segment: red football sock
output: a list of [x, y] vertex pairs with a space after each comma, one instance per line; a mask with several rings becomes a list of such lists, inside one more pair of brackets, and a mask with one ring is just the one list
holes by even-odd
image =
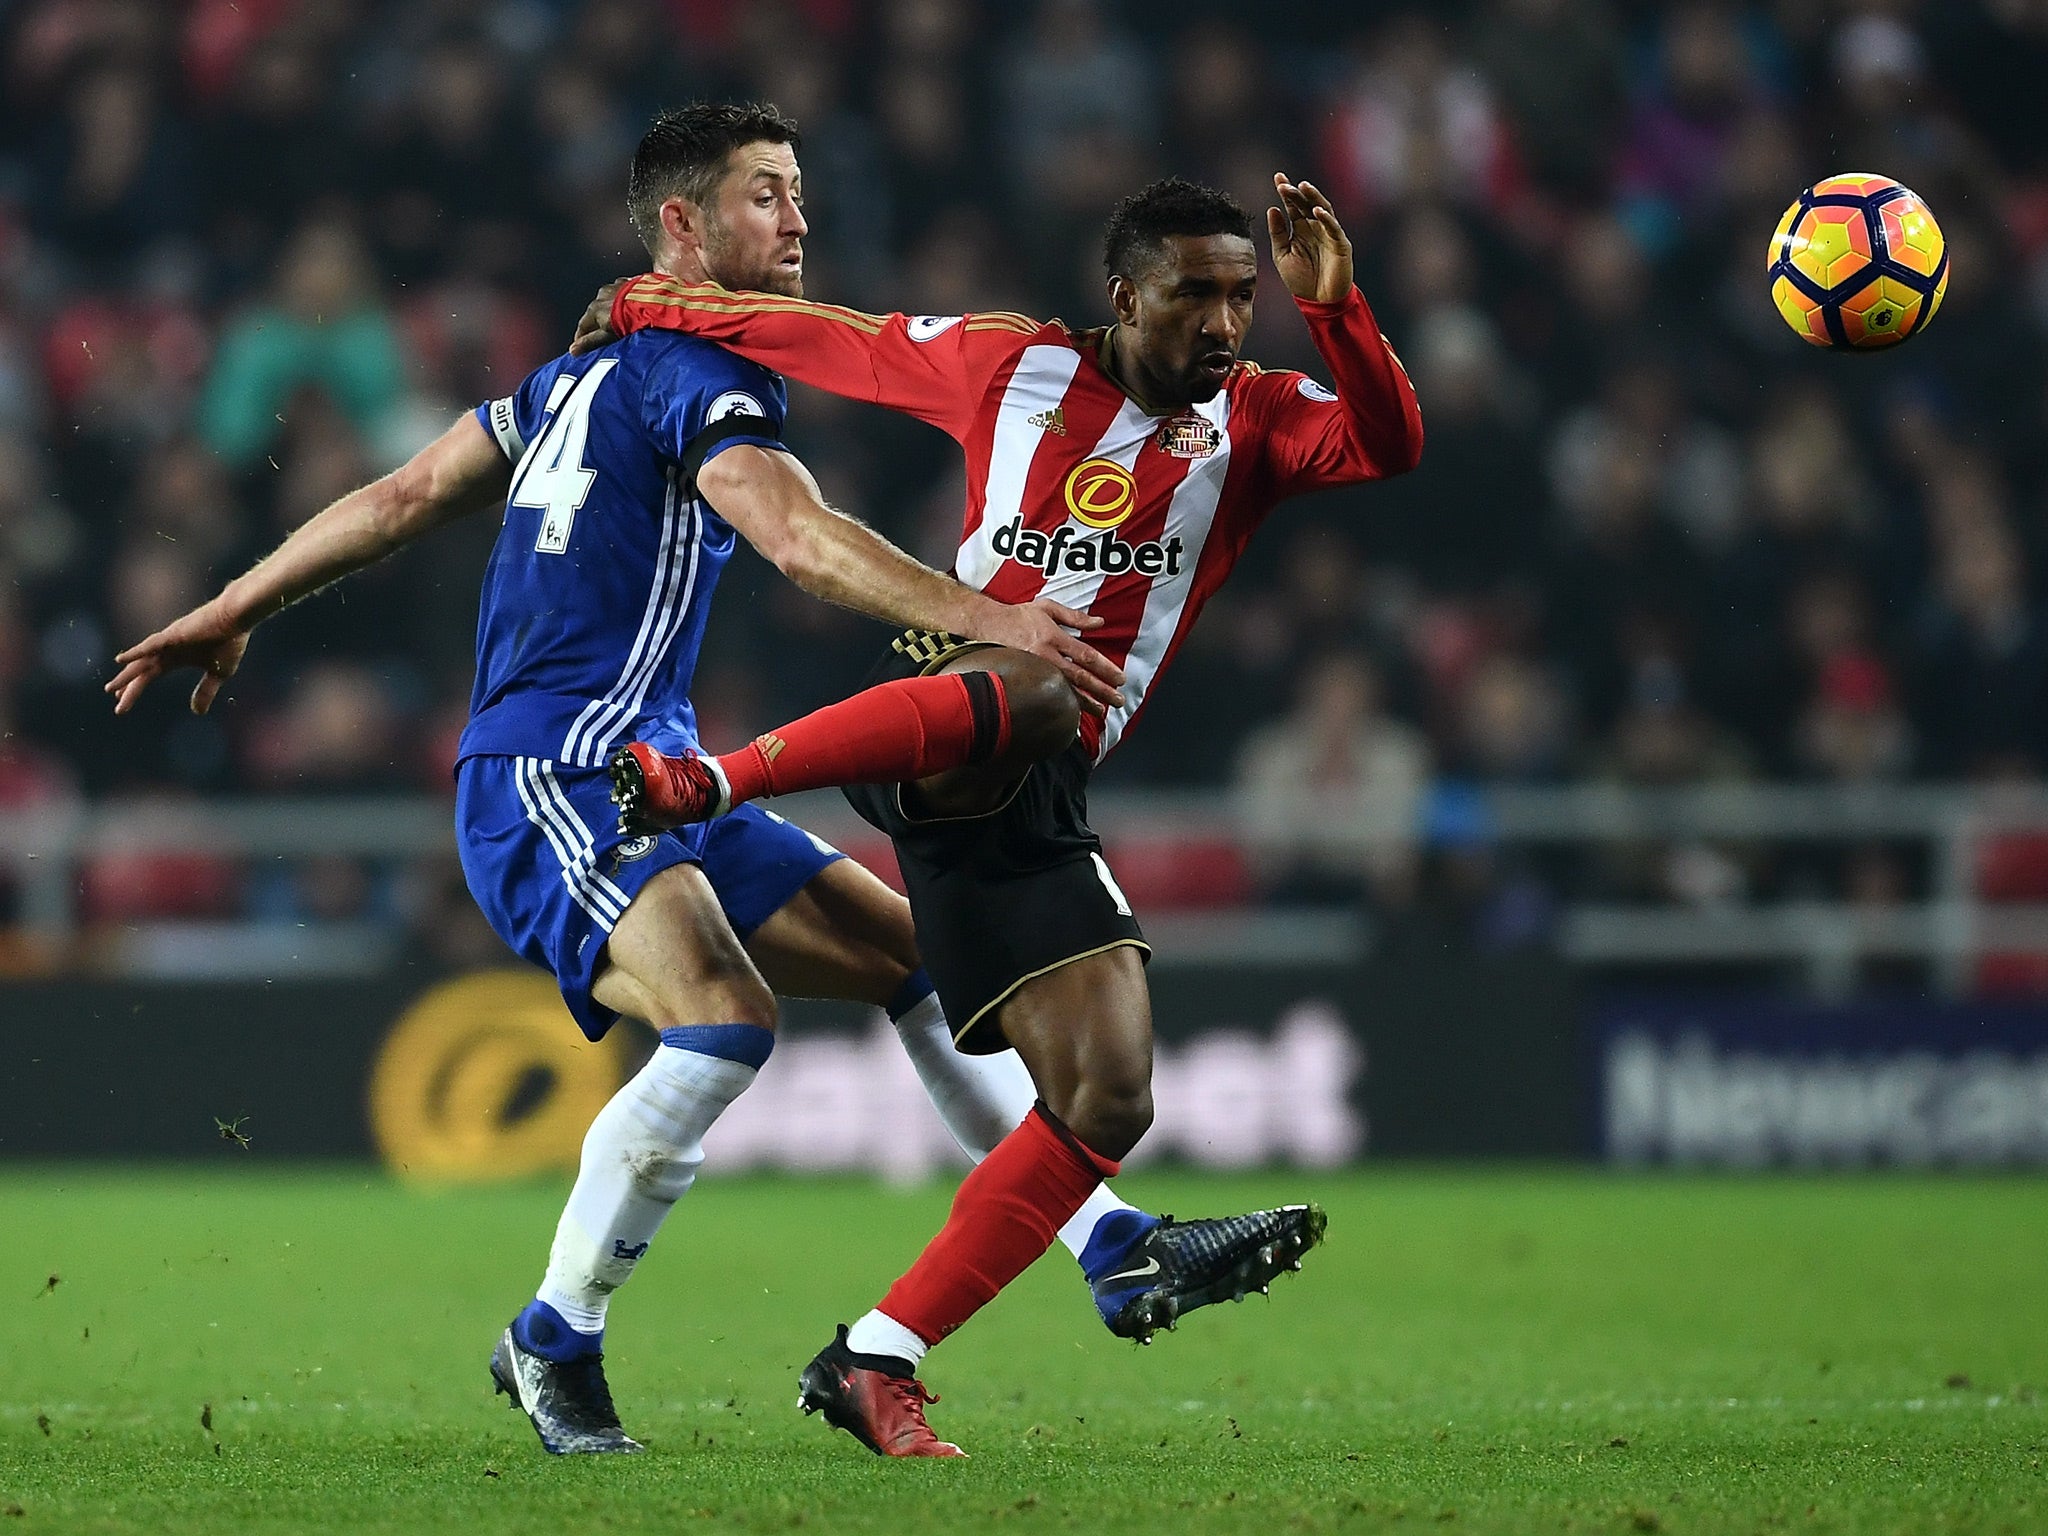
[[879, 1310], [933, 1345], [959, 1327], [1050, 1247], [1060, 1230], [1102, 1181], [1117, 1172], [1120, 1164], [1092, 1153], [1041, 1103], [968, 1174], [958, 1191], [946, 1224], [880, 1303]]
[[716, 759], [730, 786], [733, 803], [814, 788], [852, 784], [905, 782], [993, 757], [1009, 740], [1009, 712], [1000, 676], [980, 671], [919, 677], [880, 684], [763, 735], [744, 748]]

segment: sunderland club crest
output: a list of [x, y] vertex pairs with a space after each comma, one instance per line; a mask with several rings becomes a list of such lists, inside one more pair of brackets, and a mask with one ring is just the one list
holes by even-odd
[[1200, 415], [1188, 414], [1169, 419], [1161, 425], [1155, 439], [1159, 448], [1170, 456], [1187, 459], [1207, 458], [1220, 447], [1221, 433], [1218, 427]]

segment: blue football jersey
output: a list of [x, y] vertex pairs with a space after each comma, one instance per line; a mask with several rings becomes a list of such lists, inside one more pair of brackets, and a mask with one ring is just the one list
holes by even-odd
[[502, 529], [487, 567], [478, 625], [475, 686], [459, 755], [522, 755], [595, 768], [625, 741], [646, 740], [669, 754], [695, 744], [695, 717], [688, 696], [714, 587], [733, 549], [735, 531], [695, 494], [692, 476], [702, 461], [737, 443], [779, 444], [787, 394], [780, 377], [696, 337], [645, 329], [586, 357], [561, 357], [531, 374], [513, 395], [481, 405], [475, 415], [515, 465]]

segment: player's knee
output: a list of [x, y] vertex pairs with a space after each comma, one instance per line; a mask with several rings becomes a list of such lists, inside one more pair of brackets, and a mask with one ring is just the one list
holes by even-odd
[[923, 966], [913, 949], [907, 957], [891, 948], [867, 947], [842, 958], [836, 990], [830, 995], [885, 1008], [892, 1007], [903, 994], [907, 983]]
[[755, 1025], [773, 1031], [778, 1015], [775, 997], [758, 975], [737, 972], [709, 978], [679, 978], [671, 984], [653, 988], [653, 1004], [645, 1021], [657, 1030], [706, 1023], [734, 1023]]
[[717, 1022], [752, 1024], [773, 1031], [779, 1018], [776, 998], [763, 980], [756, 975], [749, 974], [731, 979], [726, 983], [725, 991], [728, 1002], [726, 1008], [720, 1011]]
[[1074, 741], [1080, 724], [1080, 707], [1073, 689], [1054, 666], [1036, 657], [1020, 653], [1006, 660], [1000, 671], [1009, 716], [1011, 756], [1034, 762], [1063, 751]]

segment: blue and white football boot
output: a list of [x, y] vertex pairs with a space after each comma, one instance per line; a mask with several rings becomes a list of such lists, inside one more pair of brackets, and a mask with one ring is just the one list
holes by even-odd
[[497, 1391], [511, 1397], [512, 1405], [527, 1415], [546, 1450], [553, 1455], [637, 1453], [645, 1448], [623, 1432], [602, 1366], [601, 1337], [578, 1334], [554, 1309], [536, 1300], [527, 1306], [500, 1337], [489, 1366]]
[[1157, 1329], [1172, 1329], [1186, 1313], [1223, 1300], [1241, 1301], [1248, 1292], [1266, 1293], [1278, 1274], [1302, 1268], [1302, 1256], [1323, 1239], [1327, 1218], [1321, 1206], [1307, 1203], [1191, 1222], [1118, 1211], [1102, 1219], [1080, 1258], [1101, 1317], [1115, 1335], [1148, 1344]]

